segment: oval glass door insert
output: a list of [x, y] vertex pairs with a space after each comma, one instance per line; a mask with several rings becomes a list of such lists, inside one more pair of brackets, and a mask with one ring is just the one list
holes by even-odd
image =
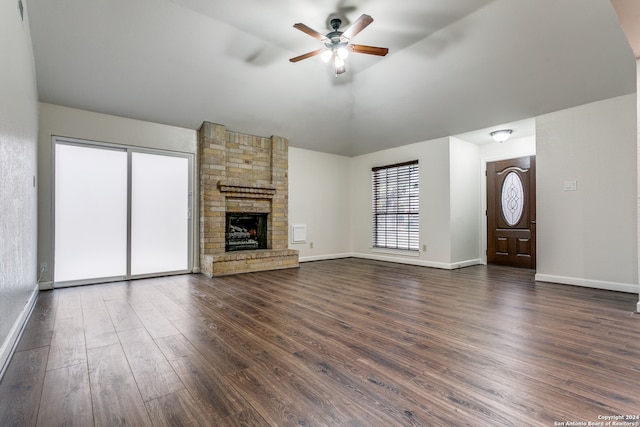
[[509, 226], [513, 226], [519, 223], [522, 217], [524, 210], [524, 190], [522, 181], [519, 175], [514, 172], [510, 172], [505, 179], [502, 186], [501, 201], [503, 217]]

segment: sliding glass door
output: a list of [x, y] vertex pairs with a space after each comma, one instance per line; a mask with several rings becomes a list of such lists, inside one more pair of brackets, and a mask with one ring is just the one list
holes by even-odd
[[127, 151], [104, 148], [100, 149], [74, 145], [55, 144], [55, 249], [54, 282], [70, 282], [91, 278], [126, 277], [127, 227]]
[[189, 271], [191, 254], [191, 212], [192, 196], [191, 182], [192, 156], [103, 144], [96, 144], [60, 138], [54, 138], [54, 282], [56, 287]]
[[156, 272], [184, 270], [188, 269], [189, 223], [189, 163], [187, 158], [144, 153], [132, 153], [131, 228], [131, 275], [151, 274]]

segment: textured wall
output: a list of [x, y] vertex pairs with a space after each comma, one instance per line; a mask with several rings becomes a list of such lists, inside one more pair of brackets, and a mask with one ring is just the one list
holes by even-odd
[[36, 189], [33, 182], [36, 172], [37, 113], [38, 109], [34, 64], [26, 10], [23, 22], [20, 15], [17, 1], [1, 1], [0, 6], [0, 56], [2, 63], [0, 78], [0, 342], [5, 348], [10, 347], [10, 332], [19, 321], [29, 298], [35, 288], [37, 279], [36, 240]]

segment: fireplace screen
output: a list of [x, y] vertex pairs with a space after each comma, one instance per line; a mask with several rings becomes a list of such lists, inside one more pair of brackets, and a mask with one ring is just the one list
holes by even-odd
[[226, 232], [225, 236], [226, 244], [226, 252], [242, 250], [248, 250], [267, 249], [267, 214], [241, 213], [226, 213]]

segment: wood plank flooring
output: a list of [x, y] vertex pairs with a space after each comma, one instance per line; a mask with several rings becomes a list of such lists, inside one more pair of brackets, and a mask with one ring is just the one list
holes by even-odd
[[[640, 416], [640, 315], [634, 312], [638, 295], [535, 282], [532, 271], [491, 266], [477, 266], [451, 271], [366, 260], [346, 259], [303, 263], [300, 268], [209, 279], [201, 275], [173, 276], [42, 292], [0, 386], [0, 426], [532, 426], [587, 425], [611, 416]], [[640, 424], [640, 419], [621, 420], [627, 422]]]

